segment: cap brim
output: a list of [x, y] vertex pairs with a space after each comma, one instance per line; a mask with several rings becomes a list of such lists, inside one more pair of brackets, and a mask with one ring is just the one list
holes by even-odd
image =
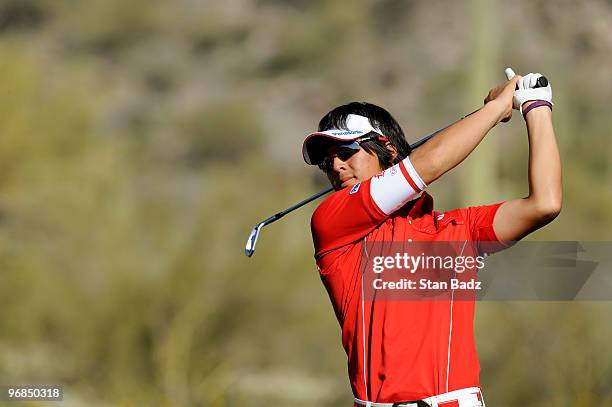
[[351, 141], [373, 132], [370, 130], [365, 131], [345, 130], [329, 130], [309, 134], [304, 141], [302, 149], [303, 157], [306, 163], [312, 165], [317, 165], [321, 160], [320, 154], [321, 146], [326, 140], [347, 141]]

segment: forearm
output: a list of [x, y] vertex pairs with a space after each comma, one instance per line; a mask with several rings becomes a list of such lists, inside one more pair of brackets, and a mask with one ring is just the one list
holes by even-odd
[[435, 180], [462, 162], [475, 148], [489, 131], [493, 127], [503, 118], [504, 108], [502, 104], [494, 100], [489, 102], [476, 112], [456, 122], [442, 131], [433, 138], [413, 151], [410, 156], [412, 164], [425, 183], [429, 183]]
[[562, 199], [562, 179], [560, 158], [552, 121], [552, 113], [550, 109], [545, 107], [539, 107], [530, 111], [527, 115], [526, 122], [529, 140], [529, 163], [528, 171], [529, 193], [528, 200], [541, 212], [554, 214], [558, 213], [561, 207]]
[[538, 107], [527, 113], [527, 126], [529, 142], [529, 157], [528, 172], [529, 194], [526, 198], [509, 200], [501, 206], [495, 216], [493, 225], [497, 237], [503, 241], [516, 241], [550, 222], [557, 216], [561, 209], [562, 199], [561, 164], [552, 122], [552, 112], [547, 107]]

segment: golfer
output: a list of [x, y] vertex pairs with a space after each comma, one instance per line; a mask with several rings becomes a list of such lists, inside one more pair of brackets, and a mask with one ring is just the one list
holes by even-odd
[[[342, 330], [342, 343], [348, 358], [348, 372], [356, 406], [485, 406], [479, 383], [479, 365], [473, 333], [474, 301], [378, 301], [364, 296], [364, 278], [360, 267], [365, 260], [362, 250], [367, 241], [392, 241], [413, 242], [432, 241], [466, 241], [471, 251], [479, 254], [503, 249], [553, 220], [560, 212], [562, 200], [561, 165], [552, 122], [552, 87], [536, 88], [540, 74], [529, 74], [523, 77], [517, 76], [491, 89], [481, 109], [441, 131], [438, 135], [412, 151], [399, 125], [385, 109], [368, 103], [355, 102], [334, 108], [321, 119], [317, 132], [308, 135], [303, 144], [303, 157], [308, 164], [317, 165], [324, 171], [335, 190], [314, 212], [311, 223], [317, 266]], [[463, 161], [495, 125], [510, 118], [513, 108], [521, 111], [525, 121], [529, 145], [528, 196], [488, 205], [461, 208], [442, 213], [435, 210], [433, 198], [425, 191], [428, 185]]]

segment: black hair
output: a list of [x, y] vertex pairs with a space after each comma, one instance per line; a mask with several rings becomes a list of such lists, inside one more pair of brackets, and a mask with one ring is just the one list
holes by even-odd
[[336, 107], [325, 115], [319, 122], [318, 131], [324, 131], [332, 129], [341, 129], [348, 130], [346, 126], [346, 120], [349, 114], [353, 114], [363, 116], [368, 118], [372, 126], [379, 129], [397, 151], [397, 157], [393, 159], [391, 152], [387, 149], [384, 142], [379, 140], [372, 140], [364, 142], [361, 145], [367, 152], [376, 154], [378, 158], [381, 168], [385, 169], [402, 160], [411, 153], [411, 148], [405, 137], [404, 133], [400, 126], [388, 111], [383, 108], [373, 104], [365, 102], [353, 102]]

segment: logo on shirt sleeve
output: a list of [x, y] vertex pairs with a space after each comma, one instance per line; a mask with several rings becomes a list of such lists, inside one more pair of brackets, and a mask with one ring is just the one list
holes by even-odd
[[355, 184], [352, 188], [349, 193], [350, 195], [355, 193], [359, 190], [360, 186], [361, 183], [356, 183], [358, 184]]
[[397, 166], [392, 166], [392, 167], [385, 169], [373, 176], [373, 179], [383, 178], [387, 176], [395, 176], [397, 173]]
[[372, 177], [374, 178], [380, 178], [385, 176], [387, 171], [388, 170], [384, 170], [382, 171], [377, 174]]

